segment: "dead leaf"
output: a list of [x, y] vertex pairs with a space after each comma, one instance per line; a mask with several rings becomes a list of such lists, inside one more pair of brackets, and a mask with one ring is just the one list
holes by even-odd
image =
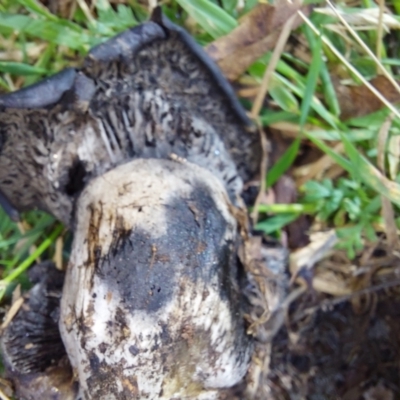
[[[298, 0], [291, 3], [285, 0], [276, 1], [275, 5], [263, 4], [259, 4], [241, 20], [241, 24], [229, 34], [218, 39], [206, 47], [206, 51], [211, 58], [216, 61], [226, 77], [231, 80], [237, 79], [248, 67], [269, 50], [274, 47], [280, 35], [281, 30], [286, 21], [300, 9], [308, 15], [310, 11], [310, 7], [304, 7]], [[299, 16], [294, 21], [293, 30], [303, 22]]]
[[12, 294], [12, 299], [11, 303], [14, 304], [21, 296], [22, 298], [21, 290], [21, 286], [19, 283], [15, 288]]
[[[364, 116], [379, 110], [384, 107], [383, 103], [365, 86], [354, 86], [356, 85], [347, 86], [336, 83], [335, 87], [341, 111], [341, 118], [344, 120], [351, 118]], [[392, 84], [388, 80], [386, 77], [380, 75], [370, 81], [370, 82], [389, 102], [394, 103], [400, 102], [400, 94]]]
[[10, 308], [4, 318], [3, 322], [0, 327], [0, 331], [2, 331], [7, 327], [23, 305], [24, 299], [25, 298], [21, 297], [15, 301]]
[[334, 230], [330, 230], [325, 232], [316, 232], [310, 235], [310, 244], [292, 253], [290, 257], [290, 271], [292, 275], [292, 279], [297, 276], [298, 272], [303, 268], [307, 268], [310, 269], [321, 260], [327, 256], [327, 255], [336, 244], [338, 239]]
[[[293, 175], [296, 181], [297, 186], [300, 187], [306, 182], [312, 179], [319, 179], [327, 175], [327, 171], [331, 169], [335, 164], [332, 158], [325, 154], [316, 161], [299, 167], [294, 170]], [[341, 154], [344, 150], [344, 145], [341, 143], [337, 143], [333, 148], [334, 151]], [[338, 173], [340, 174], [342, 170], [340, 167]]]
[[10, 399], [0, 388], [0, 396], [1, 400], [10, 400]]

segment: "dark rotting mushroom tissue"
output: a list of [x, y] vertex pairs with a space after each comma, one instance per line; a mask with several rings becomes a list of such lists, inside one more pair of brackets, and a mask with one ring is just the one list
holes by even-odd
[[241, 192], [242, 180], [248, 180], [257, 173], [261, 152], [258, 136], [223, 75], [203, 51], [185, 31], [174, 25], [157, 10], [150, 21], [127, 31], [91, 50], [80, 69], [67, 69], [39, 83], [0, 98], [0, 199], [6, 210], [21, 211], [37, 207], [49, 212], [67, 224], [72, 224], [72, 204], [88, 180], [134, 158], [166, 158], [172, 153], [210, 170], [225, 182], [231, 196]]
[[243, 184], [257, 176], [262, 152], [259, 137], [221, 72], [187, 33], [173, 24], [156, 9], [150, 21], [125, 32], [91, 50], [79, 69], [67, 69], [39, 83], [0, 98], [0, 202], [11, 217], [17, 218], [18, 212], [37, 208], [49, 212], [72, 229], [74, 236], [69, 263], [65, 276], [48, 267], [40, 278], [33, 278], [34, 285], [17, 314], [2, 334], [1, 344], [7, 375], [14, 383], [17, 396], [22, 399], [86, 399], [192, 399], [205, 400], [220, 399], [223, 391], [241, 383], [248, 369], [253, 349], [253, 340], [246, 332], [242, 287], [245, 276], [242, 249], [248, 237], [247, 216], [241, 196]]

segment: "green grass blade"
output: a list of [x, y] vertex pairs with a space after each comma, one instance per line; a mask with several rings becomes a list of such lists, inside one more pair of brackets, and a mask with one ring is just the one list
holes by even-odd
[[[349, 140], [353, 142], [362, 141], [372, 140], [376, 138], [376, 130], [372, 129], [349, 129], [346, 134]], [[336, 130], [326, 130], [328, 129], [320, 130], [316, 129], [312, 131], [313, 137], [326, 141], [341, 141], [341, 135], [340, 131]]]
[[284, 121], [286, 122], [290, 122], [297, 123], [298, 121], [298, 115], [294, 113], [285, 111], [279, 111], [263, 110], [263, 112], [261, 116], [260, 115], [260, 120], [263, 126], [267, 126], [271, 124]]
[[351, 167], [349, 171], [355, 178], [359, 178], [367, 185], [377, 192], [386, 197], [399, 206], [400, 206], [400, 185], [397, 183], [387, 178], [363, 156], [347, 138], [345, 134], [342, 134], [342, 141], [345, 147], [346, 152], [351, 161]]
[[31, 11], [37, 15], [42, 16], [51, 21], [58, 21], [58, 20], [57, 16], [49, 12], [46, 8], [36, 1], [34, 0], [17, 0], [17, 2]]
[[79, 30], [73, 29], [69, 26], [52, 21], [40, 20], [24, 15], [0, 14], [0, 27], [10, 28], [44, 40], [53, 43], [66, 46], [72, 49], [83, 51], [87, 51], [92, 46], [99, 41], [86, 34], [82, 28], [79, 28]]
[[280, 158], [267, 173], [266, 180], [266, 186], [271, 187], [288, 169], [292, 164], [296, 157], [300, 146], [300, 141], [302, 140], [298, 136], [294, 141]]
[[339, 103], [329, 72], [325, 63], [321, 64], [320, 76], [322, 84], [322, 90], [324, 95], [325, 103], [327, 104], [328, 108], [333, 115], [337, 117], [339, 116], [341, 111]]
[[31, 264], [34, 263], [37, 258], [41, 256], [46, 249], [51, 245], [62, 232], [64, 228], [62, 225], [58, 225], [50, 235], [38, 246], [36, 250], [6, 277], [0, 281], [0, 302], [3, 297], [7, 288], [8, 284], [12, 282], [20, 276], [24, 271], [28, 269]]
[[304, 132], [305, 136], [312, 142], [316, 145], [324, 152], [328, 155], [339, 165], [344, 169], [347, 171], [351, 171], [352, 167], [352, 163], [344, 157], [342, 156], [322, 141], [316, 138], [312, 135], [312, 132]]
[[176, 0], [200, 26], [208, 33], [215, 38], [225, 35], [234, 29], [237, 25], [236, 20], [220, 7], [208, 0]]
[[[330, 113], [320, 101], [319, 99], [314, 96], [312, 96], [310, 107], [327, 123], [333, 128], [337, 129], [339, 122], [337, 118]], [[294, 84], [289, 80], [279, 74], [275, 73], [274, 76], [278, 80], [293, 92], [297, 96], [303, 99], [304, 95], [304, 87]]]
[[[318, 79], [321, 70], [322, 60], [322, 41], [320, 37], [315, 40], [310, 40], [310, 47], [312, 51], [312, 60], [309, 71], [307, 75], [306, 85], [300, 109], [300, 126], [302, 130], [306, 122], [311, 105]], [[310, 30], [306, 25], [305, 27], [305, 31]], [[308, 36], [312, 37], [311, 32]]]
[[277, 85], [272, 82], [272, 84], [269, 90], [269, 94], [273, 100], [277, 103], [282, 110], [289, 112], [298, 112], [299, 108], [298, 102], [296, 98], [287, 88], [282, 85]]
[[286, 213], [314, 213], [316, 209], [314, 205], [310, 204], [301, 204], [294, 203], [290, 204], [262, 204], [258, 205], [258, 212], [271, 213], [279, 214]]
[[6, 92], [9, 92], [11, 90], [9, 86], [5, 80], [1, 77], [0, 78], [0, 89], [2, 89]]
[[41, 68], [22, 63], [16, 62], [12, 62], [0, 61], [0, 71], [2, 72], [9, 73], [22, 76], [40, 74], [46, 74], [46, 69]]

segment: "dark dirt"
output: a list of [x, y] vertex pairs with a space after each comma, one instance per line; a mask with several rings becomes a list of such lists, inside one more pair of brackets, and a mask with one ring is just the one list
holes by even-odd
[[[393, 289], [376, 291], [362, 298], [363, 310], [358, 311], [349, 300], [325, 309], [320, 305], [332, 301], [321, 296], [315, 297], [307, 293], [293, 305], [285, 325], [273, 340], [270, 369], [264, 386], [269, 388], [269, 399], [308, 399], [312, 400], [327, 399], [354, 400], [387, 400], [400, 398], [399, 364], [400, 356], [400, 291], [398, 287]], [[318, 304], [318, 309], [308, 313], [306, 311]]]

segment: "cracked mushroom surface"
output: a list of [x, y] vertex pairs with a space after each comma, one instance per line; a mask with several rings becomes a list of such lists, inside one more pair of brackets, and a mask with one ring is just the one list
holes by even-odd
[[239, 275], [243, 274], [237, 255], [239, 243], [238, 224], [231, 211], [232, 206], [223, 184], [208, 171], [196, 165], [165, 160], [134, 160], [91, 181], [79, 200], [76, 212], [79, 216], [61, 304], [60, 330], [73, 368], [80, 384], [79, 399], [219, 399], [218, 390], [236, 385], [246, 373], [251, 352], [251, 342], [246, 334], [242, 315]]
[[38, 208], [47, 211], [71, 227], [74, 202], [89, 181], [120, 164], [136, 158], [168, 158], [171, 153], [209, 169], [225, 182], [233, 199], [242, 189], [242, 183], [251, 179], [258, 173], [261, 151], [259, 137], [224, 76], [205, 53], [183, 29], [173, 24], [156, 9], [152, 16], [152, 20], [126, 31], [91, 50], [79, 69], [69, 68], [37, 84], [0, 97], [0, 202], [11, 217], [18, 218], [18, 211]]
[[[68, 69], [38, 84], [0, 98], [0, 203], [13, 218], [18, 217], [18, 211], [37, 207], [49, 212], [73, 229], [74, 239], [60, 303], [54, 304], [52, 328], [65, 351], [54, 352], [38, 370], [26, 370], [19, 364], [6, 366], [21, 399], [36, 400], [142, 399], [207, 400], [232, 398], [223, 391], [242, 382], [249, 365], [253, 344], [246, 332], [242, 286], [247, 278], [239, 256], [248, 218], [241, 208], [243, 183], [257, 176], [262, 151], [258, 134], [251, 125], [228, 83], [217, 68], [188, 34], [171, 23], [156, 10], [150, 21], [127, 31], [91, 50], [80, 69]], [[3, 353], [32, 357], [21, 341], [15, 340], [13, 326], [23, 335], [27, 319], [36, 321], [43, 335], [38, 335], [39, 343], [45, 343], [45, 319], [36, 318], [46, 311], [33, 307], [28, 315], [21, 310], [2, 338]], [[53, 367], [62, 364], [67, 359], [67, 372], [60, 383]], [[45, 286], [38, 293], [37, 303], [46, 298]]]

